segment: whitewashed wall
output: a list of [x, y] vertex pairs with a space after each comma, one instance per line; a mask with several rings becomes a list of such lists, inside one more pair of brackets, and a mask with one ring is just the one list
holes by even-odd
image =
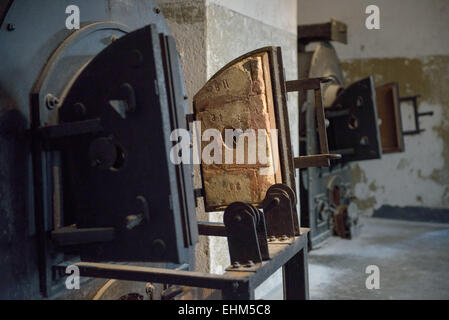
[[[405, 136], [406, 153], [387, 154], [380, 160], [360, 162], [353, 166], [354, 182], [359, 208], [369, 215], [376, 209], [385, 204], [399, 206], [449, 207], [449, 31], [449, 0], [431, 0], [427, 1], [413, 0], [313, 0], [298, 0], [298, 24], [325, 22], [331, 18], [335, 18], [346, 23], [349, 29], [348, 45], [334, 44], [342, 61], [346, 79], [348, 83], [373, 73], [377, 85], [392, 81], [399, 81], [401, 96], [422, 94], [420, 111], [435, 111], [435, 116], [420, 118], [421, 127], [427, 130], [419, 136]], [[372, 4], [377, 5], [380, 9], [380, 30], [369, 30], [365, 29], [365, 7]], [[410, 107], [402, 106], [404, 130], [409, 130], [414, 126]]]

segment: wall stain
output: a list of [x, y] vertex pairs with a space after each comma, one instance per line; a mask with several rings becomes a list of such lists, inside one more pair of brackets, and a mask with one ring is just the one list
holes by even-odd
[[359, 183], [365, 183], [367, 182], [367, 178], [365, 173], [359, 165], [358, 163], [354, 163], [356, 164], [352, 166], [351, 171], [351, 181], [353, 186], [354, 186]]
[[398, 170], [403, 169], [410, 165], [410, 162], [406, 159], [401, 159], [397, 166], [397, 168]]
[[[368, 76], [372, 74], [376, 86], [390, 82], [398, 82], [401, 96], [407, 96], [421, 94], [420, 102], [424, 102], [441, 107], [441, 121], [432, 128], [435, 133], [443, 142], [443, 147], [441, 153], [443, 160], [443, 166], [440, 168], [435, 168], [430, 175], [423, 175], [420, 169], [417, 173], [419, 178], [431, 180], [444, 187], [445, 192], [440, 205], [445, 206], [449, 205], [449, 55], [441, 55], [416, 58], [385, 58], [353, 59], [342, 62], [342, 68], [344, 72], [346, 84], [349, 84]], [[354, 176], [352, 180], [356, 183], [366, 182], [366, 177], [360, 167], [357, 164], [352, 171]], [[402, 169], [407, 163], [401, 161], [398, 165], [398, 169]], [[370, 198], [366, 199], [365, 205], [376, 203]]]
[[190, 4], [186, 4], [186, 1], [178, 1], [180, 2], [166, 3], [162, 3], [160, 7], [163, 14], [166, 19], [176, 22], [178, 24], [187, 24], [204, 23], [206, 18], [205, 17], [205, 10], [199, 1], [194, 1]]
[[376, 181], [372, 181], [370, 185], [369, 186], [369, 190], [374, 192], [378, 190], [379, 190], [379, 189], [384, 191], [385, 189], [385, 187], [383, 186], [378, 186], [376, 183]]
[[375, 196], [372, 196], [365, 199], [356, 199], [355, 202], [359, 210], [365, 211], [366, 210], [372, 209], [376, 205], [377, 201]]

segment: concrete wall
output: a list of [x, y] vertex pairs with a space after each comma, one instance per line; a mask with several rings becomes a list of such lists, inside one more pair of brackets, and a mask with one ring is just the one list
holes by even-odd
[[[377, 85], [394, 81], [399, 81], [401, 96], [421, 94], [419, 111], [435, 111], [435, 116], [420, 118], [421, 127], [427, 129], [424, 133], [414, 136], [405, 136], [405, 153], [387, 154], [380, 160], [364, 161], [353, 165], [353, 182], [359, 208], [366, 214], [370, 214], [382, 205], [440, 207], [447, 208], [449, 204], [449, 35], [447, 31], [449, 26], [449, 2], [445, 0], [420, 1], [416, 0], [377, 0], [372, 1], [350, 0], [298, 0], [298, 24], [304, 24], [330, 21], [332, 17], [344, 22], [348, 25], [348, 45], [335, 44], [338, 53], [343, 62], [342, 66], [347, 84], [372, 74]], [[380, 9], [380, 30], [366, 30], [365, 25], [365, 7], [375, 3]], [[404, 131], [413, 128], [412, 106], [402, 106]]]
[[[270, 45], [281, 46], [283, 50], [283, 56], [287, 79], [297, 79], [296, 33], [275, 27], [222, 6], [210, 2], [207, 6], [207, 59], [208, 63], [207, 68], [208, 77], [212, 76], [228, 62], [250, 51]], [[211, 272], [218, 273], [223, 272], [223, 266], [229, 265], [229, 258], [227, 254], [227, 243], [225, 238], [211, 238], [211, 261]], [[297, 96], [292, 94], [289, 98], [289, 114], [294, 146], [298, 146], [298, 135]], [[264, 6], [261, 2], [268, 4], [264, 11], [267, 18], [273, 14], [270, 10], [272, 1], [246, 1], [246, 10], [250, 11], [248, 6], [261, 10]], [[213, 221], [222, 221], [222, 213], [215, 213], [210, 216]], [[288, 9], [284, 14], [287, 20], [295, 16]], [[282, 13], [278, 7], [276, 18], [279, 18]], [[296, 1], [282, 1], [291, 4]]]
[[207, 4], [215, 4], [231, 10], [235, 12], [261, 22], [269, 26], [292, 33], [296, 33], [297, 27], [297, 18], [295, 14], [297, 6], [297, 0], [251, 0], [247, 1], [237, 0], [207, 0]]
[[[176, 41], [177, 49], [180, 55], [183, 72], [189, 97], [190, 109], [193, 110], [192, 105], [192, 98], [202, 87], [208, 79], [207, 74], [206, 33], [206, 6], [204, 0], [157, 0], [158, 3], [166, 19], [172, 34]], [[196, 247], [196, 255], [197, 261], [196, 270], [204, 272], [208, 272], [210, 268], [209, 239], [205, 237], [200, 237], [199, 243]], [[204, 205], [200, 201], [197, 216], [199, 220], [206, 221], [210, 220], [204, 211]], [[196, 189], [201, 186], [198, 165], [194, 169], [194, 184]]]
[[[177, 42], [177, 47], [182, 59], [184, 74], [190, 99], [194, 96], [210, 77], [214, 75], [219, 69], [232, 60], [250, 51], [266, 46], [282, 46], [283, 56], [287, 79], [297, 79], [296, 0], [249, 0], [245, 1], [233, 0], [159, 0], [162, 11]], [[197, 266], [199, 270], [215, 273], [223, 273], [225, 267], [229, 265], [229, 259], [226, 239], [212, 237], [208, 238], [200, 237], [200, 243], [197, 249]], [[290, 93], [288, 104], [295, 155], [298, 153], [298, 136], [297, 95]], [[222, 221], [222, 213], [204, 214], [204, 210], [199, 208], [199, 218], [203, 220], [216, 221]], [[270, 283], [280, 284], [281, 274], [278, 272]], [[263, 295], [264, 290], [259, 291], [259, 296]]]

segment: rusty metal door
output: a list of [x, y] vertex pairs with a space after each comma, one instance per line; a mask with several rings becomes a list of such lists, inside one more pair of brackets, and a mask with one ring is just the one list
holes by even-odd
[[[274, 184], [284, 183], [294, 187], [294, 177], [292, 167], [292, 160], [284, 87], [280, 84], [284, 83], [280, 48], [268, 47], [247, 54], [231, 62], [213, 76], [194, 98], [194, 109], [196, 118], [201, 128], [198, 133], [203, 137], [200, 149], [203, 161], [201, 167], [206, 211], [221, 210], [236, 200], [260, 206], [269, 187]], [[220, 135], [217, 148], [211, 152], [211, 140], [207, 139], [209, 129], [215, 129]], [[266, 151], [267, 160], [259, 157], [261, 151]], [[205, 161], [204, 156], [214, 157], [213, 161]], [[225, 136], [227, 131], [234, 132], [231, 138]]]

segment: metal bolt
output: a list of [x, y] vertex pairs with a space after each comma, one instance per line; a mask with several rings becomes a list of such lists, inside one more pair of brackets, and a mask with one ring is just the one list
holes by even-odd
[[113, 42], [117, 40], [119, 38], [115, 35], [113, 35], [110, 37], [110, 41]]
[[246, 263], [245, 267], [250, 268], [254, 266], [254, 262], [251, 260], [249, 260], [247, 264]]
[[15, 28], [15, 24], [11, 23], [8, 23], [6, 27], [8, 31], [14, 31], [16, 27]]
[[240, 215], [236, 215], [234, 218], [234, 221], [237, 222], [241, 222], [242, 221], [242, 217]]
[[141, 225], [144, 220], [144, 218], [142, 214], [137, 214], [139, 215], [128, 215], [126, 218], [126, 228], [129, 230], [131, 230], [140, 225]]
[[239, 262], [237, 261], [235, 261], [232, 265], [233, 268], [240, 268], [241, 266]]
[[164, 241], [160, 239], [155, 239], [152, 244], [152, 248], [154, 253], [157, 257], [160, 257], [164, 255], [166, 249], [166, 245]]
[[153, 284], [149, 283], [147, 283], [146, 286], [146, 292], [148, 295], [149, 300], [153, 300], [154, 296], [154, 292], [155, 288]]
[[85, 105], [79, 102], [77, 103], [75, 103], [72, 108], [73, 112], [73, 115], [79, 120], [84, 118], [86, 114], [87, 111]]
[[159, 14], [161, 12], [160, 8], [156, 7], [152, 10], [157, 14]]
[[270, 236], [268, 239], [269, 243], [270, 242], [276, 241], [276, 237], [274, 236]]
[[104, 162], [100, 159], [95, 159], [91, 161], [91, 166], [94, 167], [98, 167]]
[[369, 145], [369, 138], [367, 136], [363, 136], [360, 141], [360, 145], [364, 146]]
[[282, 235], [280, 239], [281, 241], [285, 241], [289, 240], [289, 237], [285, 235]]
[[135, 49], [131, 52], [130, 63], [132, 67], [137, 67], [141, 66], [144, 60], [143, 55], [140, 50]]
[[98, 138], [92, 141], [89, 147], [88, 156], [92, 167], [95, 167], [101, 170], [105, 170], [113, 168], [120, 156], [119, 150], [115, 144], [113, 143], [112, 139], [103, 137], [102, 138]]
[[46, 107], [50, 110], [52, 110], [56, 107], [57, 107], [59, 103], [59, 99], [55, 97], [55, 96], [51, 94], [47, 94], [45, 98]]

